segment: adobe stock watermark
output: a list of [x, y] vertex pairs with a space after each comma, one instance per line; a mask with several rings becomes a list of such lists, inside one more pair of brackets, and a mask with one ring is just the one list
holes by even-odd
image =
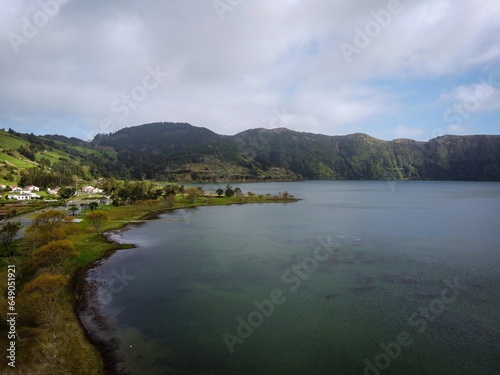
[[127, 274], [126, 269], [122, 268], [120, 272], [114, 270], [111, 272], [112, 276], [106, 283], [105, 287], [99, 291], [98, 295], [99, 301], [102, 305], [107, 305], [113, 301], [113, 295], [118, 294], [124, 291], [129, 284], [129, 282], [135, 279], [135, 276]]
[[458, 126], [463, 124], [464, 119], [468, 119], [472, 113], [479, 111], [486, 101], [490, 100], [500, 86], [500, 66], [496, 70], [489, 74], [487, 78], [482, 75], [478, 78], [479, 83], [474, 86], [474, 92], [471, 94], [452, 104], [443, 114], [443, 120], [452, 124], [449, 126]]
[[294, 115], [290, 114], [287, 113], [287, 108], [283, 107], [282, 113], [281, 111], [277, 109], [273, 109], [274, 116], [271, 118], [270, 122], [270, 126], [271, 128], [284, 127], [288, 126], [291, 122], [291, 121], [294, 117]]
[[62, 6], [67, 4], [70, 0], [41, 0], [37, 2], [38, 8], [30, 17], [23, 17], [20, 19], [21, 23], [21, 27], [20, 34], [13, 32], [8, 32], [7, 37], [16, 55], [20, 50], [20, 46], [28, 44], [35, 36], [39, 34], [40, 30], [47, 26], [51, 19], [58, 15]]
[[[452, 304], [466, 287], [458, 284], [457, 277], [452, 283], [447, 280], [443, 281], [446, 287], [442, 289], [440, 297], [432, 300], [427, 307], [420, 307], [418, 311], [412, 314], [408, 319], [408, 324], [412, 327], [416, 327], [417, 333], [421, 334], [425, 332], [429, 323], [434, 322], [445, 310], [447, 305]], [[396, 360], [402, 353], [404, 348], [407, 348], [413, 344], [414, 339], [409, 331], [400, 331], [396, 337], [395, 341], [386, 344], [382, 341], [379, 346], [383, 351], [374, 357], [373, 361], [366, 359], [364, 361], [364, 375], [379, 375], [391, 365], [392, 361]]]
[[[115, 115], [113, 116], [121, 120], [125, 120], [130, 115], [131, 111], [135, 109], [148, 98], [150, 92], [158, 88], [170, 74], [167, 72], [162, 71], [158, 64], [154, 69], [149, 66], [146, 69], [146, 74], [142, 80], [141, 84], [134, 87], [127, 93], [120, 96], [111, 102], [110, 107], [110, 111]], [[108, 117], [101, 120], [99, 126], [102, 131], [106, 132], [110, 130], [113, 123], [112, 118]]]
[[365, 24], [363, 28], [357, 26], [353, 28], [355, 33], [352, 43], [342, 42], [339, 46], [347, 63], [352, 63], [352, 55], [358, 55], [371, 44], [372, 41], [380, 35], [383, 30], [389, 26], [393, 19], [393, 16], [398, 15], [403, 12], [404, 8], [400, 0], [390, 0], [387, 5], [387, 9], [383, 9], [378, 11], [371, 11], [370, 14], [372, 19]]
[[[277, 307], [283, 304], [286, 300], [285, 292], [280, 287], [270, 291], [269, 298], [262, 301], [252, 301], [253, 310], [248, 314], [246, 320], [239, 316], [236, 319], [237, 324], [234, 335], [226, 331], [222, 336], [223, 340], [232, 355], [235, 351], [235, 346], [243, 344], [263, 323], [273, 315]], [[326, 260], [334, 253], [334, 249], [338, 246], [331, 242], [331, 238], [329, 235], [326, 242], [316, 241], [320, 243], [315, 248], [312, 256], [306, 258], [298, 265], [294, 265], [286, 270], [282, 275], [281, 279], [284, 285], [290, 285], [290, 291], [296, 291], [303, 281], [308, 279], [311, 273], [315, 272], [318, 268], [320, 263]]]
[[193, 208], [185, 208], [180, 210], [180, 212], [182, 216], [182, 220], [186, 225], [190, 225], [192, 222], [192, 217], [194, 216], [199, 215], [199, 210], [195, 207], [191, 207]]
[[225, 21], [225, 14], [228, 12], [232, 13], [235, 9], [237, 7], [243, 3], [243, 0], [213, 0], [212, 4], [221, 22]]

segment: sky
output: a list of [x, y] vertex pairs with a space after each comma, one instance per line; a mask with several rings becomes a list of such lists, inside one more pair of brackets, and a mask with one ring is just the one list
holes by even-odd
[[424, 141], [441, 135], [500, 134], [500, 2], [496, 0], [306, 0], [38, 0], [0, 0], [0, 128], [35, 134], [59, 134], [89, 140], [99, 133], [112, 133], [122, 128], [155, 122], [186, 122], [227, 136], [254, 128], [286, 128], [302, 132], [342, 135], [360, 132], [382, 139], [410, 138]]

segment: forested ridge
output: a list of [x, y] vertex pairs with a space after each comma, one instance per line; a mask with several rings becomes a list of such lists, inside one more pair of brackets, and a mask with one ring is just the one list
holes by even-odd
[[39, 136], [17, 133], [12, 130], [0, 132], [0, 161], [3, 165], [1, 179], [6, 181], [17, 176], [23, 184], [46, 185], [64, 185], [76, 177], [83, 179], [93, 179], [101, 177], [112, 177], [120, 179], [150, 179], [162, 181], [283, 181], [307, 179], [384, 179], [500, 181], [500, 135], [455, 136], [447, 135], [423, 142], [406, 139], [383, 141], [361, 133], [342, 136], [332, 136], [292, 131], [284, 128], [274, 129], [251, 129], [232, 136], [219, 135], [207, 129], [184, 123], [156, 123], [125, 128], [110, 134], [99, 134], [90, 142], [58, 135]]
[[219, 135], [207, 129], [192, 126], [188, 124], [157, 123], [123, 129], [113, 134], [99, 135], [93, 140], [93, 144], [112, 148], [127, 168], [132, 170], [134, 177], [174, 179], [180, 175], [198, 180], [220, 179], [227, 176], [237, 180], [256, 180], [275, 179], [275, 170], [287, 171], [287, 179], [362, 179], [470, 180], [500, 180], [500, 136], [485, 135], [465, 136], [443, 136], [424, 142], [403, 139], [384, 141], [360, 133], [344, 136], [330, 136], [292, 131], [287, 129], [251, 129], [233, 136]]

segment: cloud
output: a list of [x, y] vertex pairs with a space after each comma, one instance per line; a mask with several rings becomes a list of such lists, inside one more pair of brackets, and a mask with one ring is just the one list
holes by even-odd
[[444, 93], [440, 96], [439, 100], [445, 102], [451, 102], [453, 107], [459, 107], [466, 112], [488, 112], [500, 110], [500, 89], [492, 86], [491, 82], [485, 81], [484, 77], [479, 79], [484, 82], [468, 85], [461, 85], [448, 92]]
[[[72, 135], [85, 136], [154, 121], [185, 121], [225, 134], [233, 134], [251, 127], [271, 127], [277, 111], [288, 110], [287, 126], [297, 130], [334, 134], [352, 131], [368, 131], [373, 120], [382, 121], [422, 105], [419, 101], [423, 95], [438, 97], [443, 90], [448, 92], [438, 102], [444, 112], [449, 102], [469, 94], [474, 88], [467, 79], [471, 72], [492, 71], [500, 62], [500, 33], [497, 25], [500, 9], [493, 0], [475, 0], [466, 2], [401, 0], [401, 10], [390, 19], [348, 63], [340, 47], [342, 43], [353, 44], [357, 29], [364, 30], [378, 20], [373, 14], [387, 14], [390, 1], [376, 0], [369, 3], [314, 0], [306, 3], [292, 0], [263, 1], [243, 1], [224, 14], [222, 21], [210, 1], [185, 0], [181, 2], [123, 0], [95, 1], [65, 1], [28, 42], [19, 45], [17, 54], [7, 36], [12, 32], [22, 36], [25, 19], [32, 22], [37, 12], [41, 12], [40, 3], [0, 0], [0, 49], [2, 53], [0, 64], [0, 122], [17, 130], [38, 132], [41, 128], [63, 133], [69, 129], [76, 129]], [[125, 118], [116, 116], [111, 104], [141, 85], [148, 68], [158, 66], [171, 74], [158, 87], [147, 92], [146, 99], [136, 104]], [[497, 112], [497, 93], [482, 104], [483, 111]], [[109, 117], [113, 124], [104, 129], [101, 122]], [[449, 81], [446, 88], [435, 88], [444, 80]], [[395, 137], [399, 134], [396, 127], [389, 127]], [[409, 87], [418, 94], [408, 97]], [[43, 4], [52, 4], [58, 0], [43, 0]]]

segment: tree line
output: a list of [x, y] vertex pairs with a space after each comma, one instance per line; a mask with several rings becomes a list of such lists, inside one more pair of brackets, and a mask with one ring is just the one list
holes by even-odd
[[[16, 265], [17, 277], [16, 283], [19, 291], [16, 296], [17, 311], [19, 311], [17, 322], [19, 326], [30, 327], [38, 342], [37, 359], [40, 373], [54, 374], [60, 372], [66, 356], [64, 352], [67, 341], [71, 339], [65, 329], [63, 305], [64, 291], [68, 292], [70, 277], [74, 269], [74, 261], [80, 256], [73, 243], [69, 240], [69, 236], [74, 230], [64, 211], [50, 210], [39, 214], [27, 228], [22, 243], [16, 253], [12, 247], [12, 241], [20, 228], [14, 223], [6, 223], [0, 230], [0, 235], [5, 255], [9, 257], [9, 263]], [[94, 210], [85, 216], [99, 235], [107, 216], [105, 212]], [[2, 301], [2, 312], [7, 311], [6, 301]]]

